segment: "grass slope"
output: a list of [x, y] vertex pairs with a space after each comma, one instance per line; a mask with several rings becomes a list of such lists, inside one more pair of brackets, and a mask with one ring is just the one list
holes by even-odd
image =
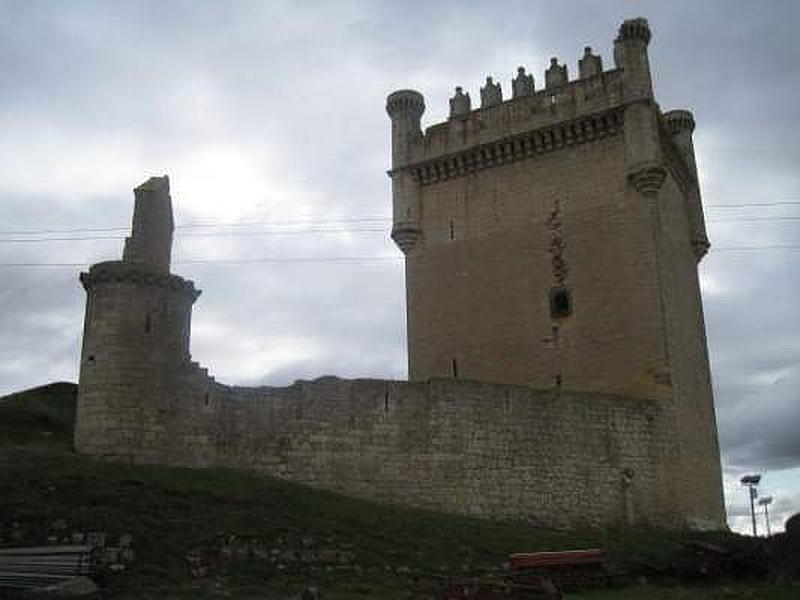
[[44, 445], [51, 448], [56, 447], [69, 448], [71, 444], [77, 395], [77, 385], [73, 383], [59, 382], [24, 391], [0, 398], [0, 442], [24, 443], [28, 445]]
[[[498, 570], [511, 552], [603, 547], [618, 568], [632, 559], [665, 562], [681, 547], [679, 536], [636, 532], [564, 532], [532, 528], [522, 523], [501, 523], [373, 503], [233, 470], [197, 470], [109, 463], [73, 454], [69, 443], [75, 406], [75, 385], [55, 384], [0, 399], [0, 546], [43, 543], [76, 532], [103, 531], [112, 539], [131, 533], [136, 557], [127, 570], [104, 581], [106, 598], [183, 597], [287, 598], [309, 584], [322, 588], [328, 598], [408, 598], [409, 582], [415, 578], [433, 581], [449, 576], [464, 577]], [[780, 590], [745, 588], [661, 589], [646, 587], [606, 595], [585, 594], [584, 598], [789, 598]], [[190, 571], [187, 556], [201, 556], [207, 572], [196, 578]], [[312, 557], [329, 552], [346, 555], [346, 560], [323, 564]]]

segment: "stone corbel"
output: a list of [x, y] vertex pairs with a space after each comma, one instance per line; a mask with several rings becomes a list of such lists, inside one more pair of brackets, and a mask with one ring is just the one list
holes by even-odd
[[392, 231], [391, 236], [394, 241], [404, 254], [408, 254], [417, 243], [421, 236], [421, 230], [410, 223], [399, 225], [394, 227]]
[[691, 243], [693, 252], [695, 257], [698, 264], [707, 253], [710, 247], [710, 244], [707, 239], [703, 238], [704, 239], [693, 239]]
[[666, 178], [667, 172], [665, 168], [660, 164], [656, 163], [649, 163], [635, 170], [628, 175], [629, 180], [637, 191], [644, 196], [650, 198], [656, 198]]

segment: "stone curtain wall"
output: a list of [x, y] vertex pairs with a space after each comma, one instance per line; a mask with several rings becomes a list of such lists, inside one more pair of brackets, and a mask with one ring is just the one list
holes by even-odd
[[[217, 385], [198, 370], [186, 373], [172, 400], [141, 405], [135, 420], [142, 437], [120, 440], [96, 431], [83, 451], [118, 458], [196, 467], [221, 466], [251, 469], [284, 479], [367, 498], [494, 518], [521, 518], [555, 527], [604, 526], [633, 518], [637, 523], [681, 526], [663, 470], [673, 449], [663, 409], [657, 403], [610, 396], [535, 392], [523, 387], [443, 380], [422, 383], [326, 378], [282, 388], [240, 388]], [[109, 423], [129, 422], [130, 415], [108, 414]], [[625, 469], [632, 483], [625, 488]]]

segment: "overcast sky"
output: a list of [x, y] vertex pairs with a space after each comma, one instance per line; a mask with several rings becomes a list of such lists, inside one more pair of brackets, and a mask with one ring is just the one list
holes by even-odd
[[[322, 375], [405, 378], [404, 285], [401, 256], [390, 241], [389, 122], [383, 108], [388, 92], [410, 86], [426, 95], [425, 126], [446, 119], [447, 99], [460, 84], [476, 99], [481, 82], [491, 74], [508, 90], [517, 65], [525, 65], [540, 85], [551, 55], [561, 58], [574, 76], [584, 45], [591, 45], [612, 66], [611, 44], [622, 19], [645, 15], [654, 33], [650, 51], [657, 98], [663, 109], [690, 108], [697, 118], [695, 141], [712, 250], [702, 263], [701, 272], [730, 520], [736, 529], [745, 526], [746, 495], [737, 481], [745, 471], [764, 472], [763, 491], [775, 495], [774, 525], [800, 509], [800, 235], [800, 122], [795, 114], [800, 90], [800, 4], [791, 0], [764, 3], [721, 1], [624, 2], [346, 2], [50, 1], [17, 0], [0, 2], [0, 395], [57, 380], [76, 380], [84, 298], [76, 273], [95, 261], [119, 258], [132, 211], [132, 188], [153, 175], [169, 174], [177, 223], [173, 271], [194, 280], [204, 292], [194, 310], [192, 354], [224, 383], [281, 384]], [[255, 264], [190, 261], [260, 259]]]

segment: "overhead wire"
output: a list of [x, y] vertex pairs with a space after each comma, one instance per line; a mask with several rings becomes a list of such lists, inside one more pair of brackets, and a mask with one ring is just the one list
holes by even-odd
[[[322, 219], [312, 217], [280, 220], [281, 219], [248, 221], [225, 222], [191, 222], [178, 224], [174, 229], [237, 228], [242, 227], [265, 226], [279, 227], [284, 226], [320, 225], [350, 223], [386, 223], [391, 221], [391, 217], [376, 215], [375, 216], [345, 217]], [[65, 229], [32, 229], [0, 230], [0, 235], [38, 235], [80, 233], [97, 233], [119, 231], [126, 232], [130, 230], [130, 225], [125, 226], [69, 228]], [[790, 206], [800, 206], [800, 201], [778, 201], [774, 202], [730, 203], [705, 204], [703, 208], [740, 208]], [[796, 215], [783, 216], [731, 217], [725, 214], [724, 219], [729, 218], [747, 220], [800, 220]], [[716, 221], [721, 217], [710, 217], [707, 221]], [[449, 212], [438, 215], [434, 216], [450, 216]]]
[[[208, 231], [182, 234], [180, 238], [225, 237], [244, 237], [282, 235], [373, 233], [384, 232], [388, 229], [383, 227], [353, 227], [345, 228], [323, 227], [315, 227], [299, 229], [262, 229], [246, 231]], [[16, 232], [16, 235], [29, 235], [38, 237], [18, 237], [6, 238], [0, 237], [0, 243], [25, 243], [48, 242], [113, 240], [125, 239], [126, 235], [67, 235], [43, 236], [39, 233], [34, 234], [32, 229], [30, 233]], [[747, 216], [731, 218], [726, 217], [718, 218], [713, 217], [706, 219], [706, 223], [785, 222], [795, 222], [800, 221], [800, 216], [789, 215], [777, 216]], [[54, 234], [77, 233], [89, 230], [81, 229], [73, 230], [49, 230]], [[96, 231], [128, 231], [129, 228], [110, 229], [100, 229]], [[205, 228], [224, 228], [232, 225], [205, 225]], [[11, 235], [11, 232], [0, 232], [0, 236], [5, 235]], [[384, 223], [389, 223], [391, 219], [386, 219]], [[188, 225], [180, 229], [189, 229]], [[448, 229], [442, 226], [442, 230]]]
[[[242, 221], [225, 223], [203, 222], [192, 222], [176, 225], [176, 231], [190, 230], [175, 237], [177, 241], [188, 238], [229, 237], [247, 237], [281, 235], [381, 233], [386, 233], [390, 217], [372, 216], [319, 219], [306, 218], [300, 219]], [[124, 239], [127, 235], [67, 235], [74, 233], [90, 233], [129, 232], [130, 226], [122, 227], [101, 227], [62, 229], [0, 230], [0, 243], [32, 243], [117, 240]], [[367, 257], [327, 257], [293, 257], [237, 259], [195, 259], [179, 260], [174, 264], [239, 264], [262, 263], [266, 264], [317, 263], [360, 263], [403, 260], [401, 256]], [[800, 222], [800, 216], [793, 215], [759, 216], [748, 215], [740, 216], [709, 217], [705, 220], [710, 223], [727, 223], [773, 221]], [[761, 245], [714, 247], [713, 252], [741, 252], [775, 250], [800, 250], [800, 245], [790, 244], [767, 244]], [[778, 201], [768, 202], [707, 204], [705, 208], [744, 208], [800, 205], [800, 201]], [[33, 267], [84, 267], [86, 262], [0, 262], [0, 267], [18, 268]], [[259, 227], [269, 226], [265, 229], [224, 231], [231, 228]], [[5, 238], [1, 235], [34, 236]], [[453, 213], [441, 213], [441, 217], [450, 217]], [[379, 227], [369, 227], [369, 225], [385, 224]], [[366, 226], [348, 227], [347, 224]]]

